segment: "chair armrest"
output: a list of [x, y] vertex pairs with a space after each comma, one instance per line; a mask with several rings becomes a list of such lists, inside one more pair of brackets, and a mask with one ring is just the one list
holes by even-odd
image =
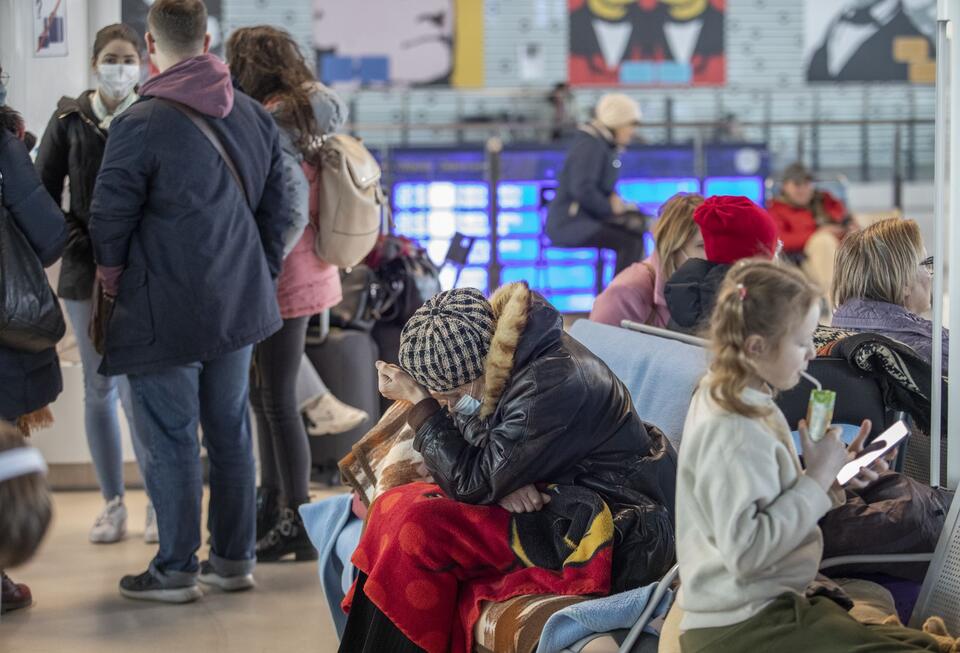
[[629, 631], [621, 629], [604, 633], [593, 633], [564, 649], [559, 653], [579, 653], [591, 642], [602, 637], [611, 636], [618, 634], [627, 633], [623, 643], [618, 649], [619, 653], [628, 653], [633, 647], [672, 584], [678, 576], [680, 570], [676, 563], [660, 580], [643, 611]]
[[845, 556], [840, 556], [823, 560], [820, 565], [820, 570], [852, 564], [900, 563], [925, 562], [931, 562], [934, 554], [930, 553], [900, 554], [851, 555]]
[[621, 320], [621, 328], [678, 341], [683, 343], [706, 348], [709, 346], [709, 340], [670, 330], [638, 323], [630, 320]]

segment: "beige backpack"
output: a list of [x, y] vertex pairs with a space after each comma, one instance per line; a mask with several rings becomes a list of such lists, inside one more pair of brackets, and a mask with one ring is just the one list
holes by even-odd
[[322, 260], [341, 268], [350, 268], [362, 262], [376, 244], [382, 228], [385, 199], [380, 183], [381, 169], [374, 157], [359, 140], [348, 135], [336, 134], [325, 138], [314, 159], [315, 165], [303, 163], [310, 185], [310, 218], [316, 228], [315, 253]]

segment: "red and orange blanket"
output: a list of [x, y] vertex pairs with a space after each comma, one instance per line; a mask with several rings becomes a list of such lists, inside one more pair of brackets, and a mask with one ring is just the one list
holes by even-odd
[[[539, 512], [512, 514], [497, 506], [468, 505], [447, 498], [437, 485], [415, 481], [377, 495], [370, 508], [361, 540], [351, 560], [367, 577], [364, 590], [369, 599], [414, 643], [430, 653], [473, 651], [473, 631], [484, 601], [501, 602], [520, 595], [606, 595], [610, 590], [614, 525], [610, 510], [594, 491], [574, 486], [546, 486], [552, 500]], [[343, 602], [344, 609], [349, 611], [353, 596], [353, 589]]]

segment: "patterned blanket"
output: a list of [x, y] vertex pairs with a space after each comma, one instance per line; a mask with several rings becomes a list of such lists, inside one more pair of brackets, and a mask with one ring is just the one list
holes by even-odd
[[[889, 409], [908, 413], [919, 429], [926, 433], [930, 433], [931, 366], [910, 347], [892, 339], [877, 334], [861, 333], [835, 339], [821, 348], [819, 356], [834, 356], [846, 359], [853, 367], [872, 374], [879, 380], [884, 396], [884, 402]], [[942, 429], [946, 429], [947, 411], [945, 405], [942, 414]], [[942, 397], [947, 398], [946, 378], [942, 378]]]
[[[367, 576], [363, 592], [413, 643], [431, 653], [465, 653], [474, 649], [474, 629], [485, 601], [500, 602], [523, 595], [606, 595], [610, 590], [614, 527], [611, 512], [595, 492], [576, 486], [545, 486], [552, 500], [539, 512], [512, 514], [497, 506], [470, 505], [448, 499], [435, 484], [411, 483], [382, 493], [372, 504], [361, 541], [351, 561]], [[342, 603], [349, 612], [355, 587]]]
[[406, 425], [406, 417], [412, 407], [410, 403], [401, 401], [393, 404], [371, 430], [353, 446], [351, 452], [339, 462], [340, 475], [359, 497], [365, 506], [370, 506], [375, 498], [387, 490], [409, 483], [423, 480], [418, 469], [423, 462], [422, 456], [413, 448], [414, 431]]

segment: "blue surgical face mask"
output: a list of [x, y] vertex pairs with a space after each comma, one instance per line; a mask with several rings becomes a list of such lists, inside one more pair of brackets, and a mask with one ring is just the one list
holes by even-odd
[[474, 416], [480, 409], [482, 402], [468, 394], [464, 394], [452, 409], [456, 413], [462, 414], [468, 416]]

